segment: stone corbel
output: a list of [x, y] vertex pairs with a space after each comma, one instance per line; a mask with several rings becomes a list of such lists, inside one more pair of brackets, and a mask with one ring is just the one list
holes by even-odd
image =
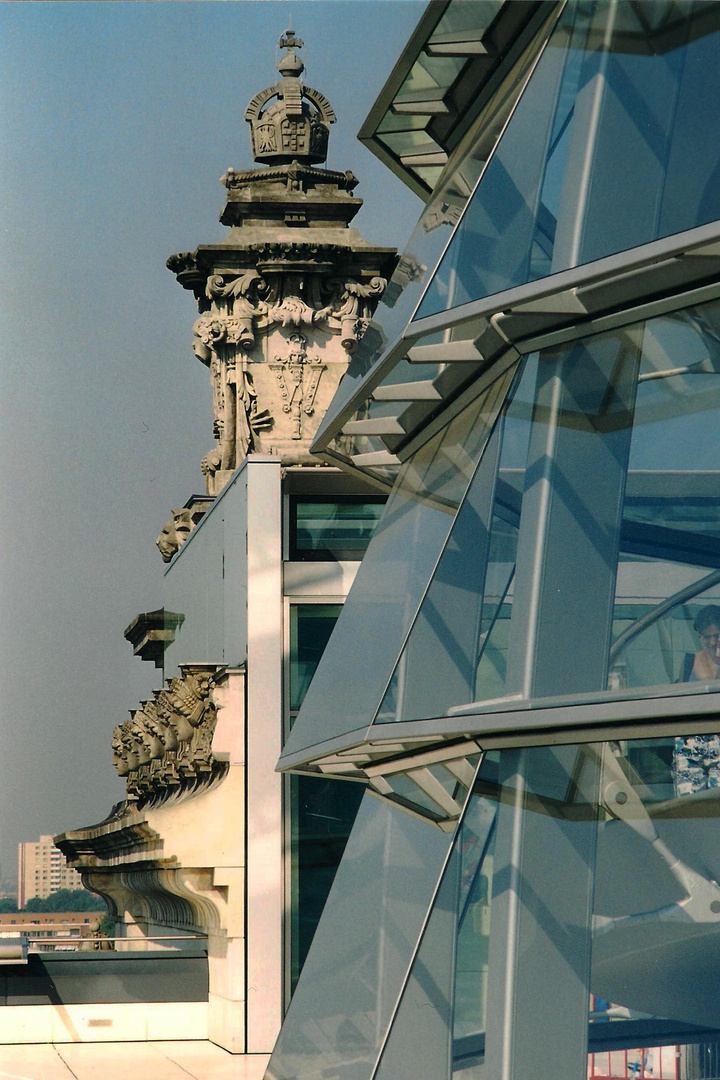
[[158, 860], [145, 866], [128, 869], [102, 869], [82, 870], [83, 884], [106, 899], [112, 915], [117, 919], [127, 912], [137, 924], [174, 925], [180, 929], [206, 933], [216, 930], [221, 926], [218, 905], [222, 903], [222, 896], [212, 883], [212, 870], [208, 868], [188, 868], [169, 866]]

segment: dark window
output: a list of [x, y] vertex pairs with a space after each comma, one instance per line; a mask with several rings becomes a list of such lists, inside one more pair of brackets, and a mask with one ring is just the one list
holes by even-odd
[[328, 497], [310, 496], [290, 496], [290, 559], [294, 561], [347, 560], [360, 560], [364, 555], [386, 500], [384, 495], [372, 496], [337, 495]]
[[[290, 975], [291, 991], [295, 988], [354, 822], [365, 786], [321, 777], [289, 776], [291, 845]], [[341, 610], [341, 605], [304, 604], [291, 607], [290, 658], [290, 704], [293, 711], [299, 708]]]

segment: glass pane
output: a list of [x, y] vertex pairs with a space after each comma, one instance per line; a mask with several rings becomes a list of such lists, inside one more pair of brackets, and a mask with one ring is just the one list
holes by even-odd
[[528, 441], [528, 420], [538, 365], [535, 358], [526, 364], [501, 419], [503, 446], [500, 473], [495, 486], [494, 515], [489, 514], [495, 469], [495, 459], [478, 469], [469, 488], [407, 642], [380, 707], [376, 722], [383, 723], [442, 715], [451, 707], [504, 692], [508, 625], [517, 532], [522, 494], [513, 487], [521, 482], [510, 466], [516, 464], [522, 443]]
[[[537, 697], [678, 683], [717, 682], [720, 678], [720, 467], [716, 434], [720, 404], [720, 302], [713, 301], [539, 353], [529, 360], [498, 425], [499, 465], [478, 470], [452, 527], [379, 708], [377, 723], [437, 717], [452, 707], [515, 693]], [[436, 470], [463, 459], [454, 454], [434, 460]], [[436, 499], [452, 481], [448, 474], [437, 489]]]
[[289, 706], [291, 710], [299, 709], [342, 609], [342, 605], [307, 604], [290, 606], [290, 680]]
[[289, 778], [290, 788], [292, 900], [291, 905], [291, 992], [294, 991], [349, 837], [364, 791], [364, 786], [325, 778], [293, 775]]
[[164, 655], [164, 678], [177, 674], [180, 664], [225, 664], [235, 667], [245, 663], [247, 651], [246, 605], [247, 583], [247, 563], [246, 546], [247, 524], [246, 486], [241, 482], [226, 488], [222, 498], [211, 508], [169, 565], [164, 577], [164, 609], [183, 617]]
[[[378, 308], [376, 316], [378, 325], [365, 334], [342, 379], [329, 414], [333, 415], [349, 400], [361, 379], [387, 348], [403, 331], [420, 299], [428, 281], [428, 273], [436, 266], [469, 198], [473, 192], [479, 176], [527, 79], [548, 30], [543, 28], [508, 73], [503, 88], [495, 94], [454, 153], [452, 164], [445, 170], [435, 166], [418, 166], [413, 170], [432, 187], [433, 192], [406, 246]], [[494, 10], [473, 0], [464, 6], [463, 22], [470, 21], [481, 28], [494, 16]], [[395, 130], [410, 130], [409, 117], [391, 117], [388, 113], [387, 122], [399, 121]], [[345, 457], [341, 440], [333, 448]], [[448, 8], [448, 17], [459, 6], [455, 3]], [[386, 381], [395, 382], [393, 371]]]
[[[715, 158], [706, 152], [707, 143], [720, 137], [720, 117], [712, 105], [720, 91], [720, 71], [714, 60], [720, 24], [718, 5], [685, 3], [673, 5], [674, 20], [670, 26], [637, 15], [635, 6], [610, 0], [574, 0], [567, 7], [480, 182], [418, 310], [420, 318], [719, 218], [720, 197]], [[592, 185], [584, 180], [591, 169]]]
[[383, 496], [371, 497], [338, 496], [324, 498], [295, 496], [291, 500], [290, 560], [352, 560], [361, 559], [369, 543], [386, 500]]
[[450, 844], [450, 838], [433, 825], [419, 820], [381, 800], [367, 794], [363, 801], [270, 1062], [268, 1075], [276, 1080], [316, 1080], [321, 1075], [342, 1080], [369, 1080], [387, 1031]]
[[712, 632], [720, 630], [720, 579], [718, 551], [720, 532], [720, 473], [716, 439], [717, 411], [720, 406], [720, 304], [714, 302], [649, 321], [644, 328], [627, 485], [623, 506], [622, 551], [617, 577], [609, 685], [612, 689], [680, 682], [714, 682], [720, 670], [720, 651]]
[[[720, 1014], [715, 987], [720, 945], [720, 888], [716, 883], [720, 830], [720, 792], [675, 795], [678, 758], [671, 738], [500, 752], [485, 756], [453, 846], [378, 1068], [379, 1079], [413, 1080], [428, 1063], [428, 1075], [447, 1075], [442, 1063], [450, 1058], [453, 1080], [490, 1080], [498, 1056], [542, 1058], [544, 1069], [530, 1068], [526, 1075], [576, 1077], [671, 1080], [707, 1080], [720, 1059]], [[493, 1022], [499, 1004], [512, 1014], [511, 1026]]]
[[[364, 792], [364, 786], [326, 778], [293, 775], [288, 777], [289, 793], [290, 873], [290, 993], [294, 991], [350, 833]], [[341, 610], [341, 605], [293, 605], [290, 610], [290, 709], [299, 708]]]
[[459, 505], [472, 478], [503, 403], [508, 374], [491, 385], [404, 464], [361, 565], [317, 675], [312, 684], [285, 749], [286, 755], [371, 723], [386, 690], [405, 639], [451, 527]]

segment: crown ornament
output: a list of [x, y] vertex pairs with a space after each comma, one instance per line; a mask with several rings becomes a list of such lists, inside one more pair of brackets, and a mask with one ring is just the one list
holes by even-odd
[[295, 161], [308, 165], [320, 164], [326, 160], [330, 125], [336, 121], [334, 110], [326, 97], [316, 90], [303, 84], [301, 78], [305, 66], [297, 52], [304, 44], [290, 29], [279, 38], [278, 46], [285, 51], [278, 64], [280, 80], [276, 85], [260, 92], [252, 99], [245, 113], [245, 120], [250, 124], [253, 155], [256, 162], [271, 165], [289, 164]]

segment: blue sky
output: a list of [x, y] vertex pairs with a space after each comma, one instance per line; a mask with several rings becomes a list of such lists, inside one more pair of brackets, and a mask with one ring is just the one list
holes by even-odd
[[276, 41], [289, 22], [304, 41], [305, 81], [329, 96], [339, 118], [331, 133], [328, 167], [356, 172], [365, 204], [354, 223], [369, 240], [402, 247], [423, 207], [356, 139], [357, 132], [424, 9], [422, 0], [143, 0], [59, 3], [42, 1], [0, 3], [0, 450], [0, 528], [1, 662], [0, 859], [3, 878], [15, 876], [17, 842], [99, 821], [123, 793], [110, 762], [111, 731], [159, 682], [154, 668], [135, 659], [121, 633], [137, 613], [162, 605], [162, 562], [153, 542], [172, 509], [203, 488], [198, 462], [212, 444], [210, 394], [206, 370], [190, 352], [194, 302], [164, 266], [168, 256], [226, 236], [217, 219], [223, 203], [222, 173], [252, 164], [244, 109], [254, 93], [275, 82]]

